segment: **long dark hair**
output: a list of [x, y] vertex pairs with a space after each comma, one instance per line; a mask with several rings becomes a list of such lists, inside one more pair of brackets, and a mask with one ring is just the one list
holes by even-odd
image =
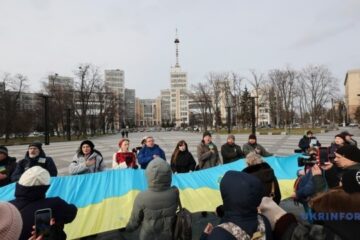
[[180, 140], [177, 144], [172, 155], [171, 159], [171, 163], [174, 164], [176, 163], [176, 160], [179, 153], [180, 152], [179, 147], [180, 146], [185, 145], [186, 148], [184, 152], [188, 152], [188, 147], [187, 143], [183, 140]]
[[80, 145], [78, 150], [77, 151], [78, 155], [80, 155], [84, 156], [83, 152], [82, 151], [82, 146], [86, 144], [90, 146], [91, 150], [90, 155], [94, 152], [95, 148], [95, 146], [93, 142], [89, 140], [86, 140], [82, 141]]

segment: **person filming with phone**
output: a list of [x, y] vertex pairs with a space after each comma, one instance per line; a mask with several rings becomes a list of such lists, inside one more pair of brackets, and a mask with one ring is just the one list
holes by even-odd
[[[69, 204], [59, 197], [46, 198], [46, 192], [50, 186], [50, 175], [48, 171], [43, 168], [35, 165], [34, 167], [30, 168], [24, 172], [15, 187], [15, 200], [10, 201], [20, 212], [23, 222], [23, 226], [20, 238], [20, 240], [27, 240], [32, 236], [33, 226], [35, 225], [39, 231], [46, 231], [47, 229], [42, 222], [42, 228], [39, 229], [40, 219], [44, 219], [49, 220], [49, 228], [50, 226], [50, 221], [52, 218], [55, 222], [55, 227], [62, 230], [65, 224], [72, 222], [75, 218], [77, 213], [77, 208], [74, 204]], [[45, 234], [47, 232], [39, 232], [38, 235]], [[37, 227], [36, 224], [35, 219], [39, 219]]]

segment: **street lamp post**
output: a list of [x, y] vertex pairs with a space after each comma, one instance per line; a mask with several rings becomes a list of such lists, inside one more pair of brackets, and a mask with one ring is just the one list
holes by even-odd
[[256, 125], [255, 120], [256, 122], [255, 115], [255, 97], [251, 97], [252, 105], [251, 117], [252, 123], [252, 134], [254, 134], [255, 136], [256, 132]]
[[67, 140], [70, 141], [71, 141], [71, 109], [69, 108], [67, 108]]
[[44, 141], [45, 145], [49, 145], [50, 144], [49, 129], [49, 100], [50, 96], [48, 95], [42, 95], [42, 96], [44, 100]]
[[227, 122], [228, 134], [232, 133], [231, 132], [231, 110], [232, 106], [231, 105], [228, 105], [224, 107], [227, 109]]

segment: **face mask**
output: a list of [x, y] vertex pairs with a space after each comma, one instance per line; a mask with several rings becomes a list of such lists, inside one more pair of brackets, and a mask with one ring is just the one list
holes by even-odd
[[181, 151], [185, 151], [186, 149], [186, 147], [184, 146], [179, 146], [179, 150]]

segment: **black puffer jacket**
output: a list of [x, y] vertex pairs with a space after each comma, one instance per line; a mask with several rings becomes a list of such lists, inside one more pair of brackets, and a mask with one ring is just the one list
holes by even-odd
[[16, 167], [16, 158], [11, 157], [7, 156], [7, 158], [1, 161], [0, 162], [0, 169], [4, 170], [2, 171], [0, 171], [0, 173], [8, 175], [7, 176], [5, 179], [0, 180], [0, 187], [4, 186], [10, 183], [11, 183], [11, 176], [14, 171]]
[[56, 224], [62, 228], [64, 224], [72, 222], [75, 218], [77, 213], [77, 209], [75, 205], [69, 204], [59, 197], [47, 198], [44, 196], [49, 186], [33, 186], [31, 187], [23, 186], [17, 183], [15, 193], [15, 200], [10, 201], [10, 203], [14, 204], [20, 212], [22, 217], [23, 223], [23, 227], [21, 235], [19, 240], [26, 240], [31, 237], [32, 227], [35, 223], [34, 222], [34, 215], [37, 210], [41, 209], [48, 208], [52, 209], [52, 216], [55, 220]]
[[272, 193], [272, 187], [274, 186], [274, 194], [273, 200], [278, 204], [280, 203], [281, 199], [281, 194], [277, 178], [276, 177], [273, 170], [268, 163], [264, 162], [264, 163], [249, 166], [242, 171], [253, 175], [260, 179], [264, 186], [264, 189], [263, 196], [268, 196], [269, 198], [271, 191]]

